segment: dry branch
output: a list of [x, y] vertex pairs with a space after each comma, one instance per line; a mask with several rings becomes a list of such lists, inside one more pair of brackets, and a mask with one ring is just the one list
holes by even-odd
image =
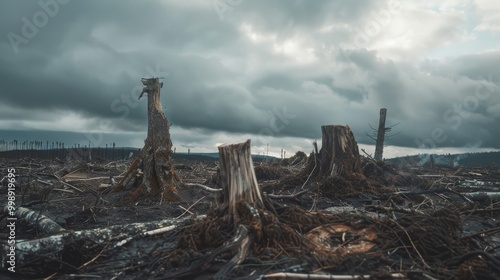
[[[18, 240], [16, 244], [16, 264], [20, 266], [29, 262], [37, 259], [41, 256], [47, 257], [52, 256], [57, 256], [65, 248], [73, 244], [78, 241], [84, 240], [89, 242], [94, 245], [103, 245], [113, 239], [125, 239], [128, 243], [127, 237], [143, 234], [150, 235], [149, 231], [166, 227], [178, 225], [184, 222], [187, 218], [182, 219], [167, 219], [160, 221], [141, 223], [136, 223], [124, 225], [118, 225], [105, 228], [92, 229], [79, 231], [65, 231], [59, 234], [43, 238], [32, 240]], [[1, 247], [2, 251], [2, 265], [4, 265], [6, 260], [7, 252], [9, 252], [9, 247], [5, 245]], [[119, 247], [115, 245], [111, 248]], [[199, 218], [204, 217], [200, 214]]]
[[[289, 273], [282, 272], [278, 273], [265, 274], [263, 278], [276, 278], [297, 279], [301, 279], [322, 280], [350, 280], [365, 279], [369, 279], [371, 275], [340, 275], [318, 274], [311, 274]], [[391, 279], [408, 279], [404, 274], [400, 273], [392, 273], [390, 275]]]
[[[64, 230], [64, 228], [46, 216], [39, 213], [23, 207], [18, 207], [15, 211], [15, 216], [20, 219], [34, 226], [38, 231], [51, 234], [60, 232]], [[9, 213], [8, 206], [4, 207], [4, 213]]]

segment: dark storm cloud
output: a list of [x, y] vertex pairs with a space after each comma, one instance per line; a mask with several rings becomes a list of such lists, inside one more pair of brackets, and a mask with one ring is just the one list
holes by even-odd
[[[393, 35], [398, 40], [399, 33], [390, 33], [391, 28], [397, 28], [403, 19], [399, 14], [387, 12], [391, 1], [246, 1], [234, 5], [221, 16], [210, 1], [72, 1], [57, 6], [59, 10], [24, 43], [12, 47], [10, 33], [22, 36], [26, 20], [33, 23], [33, 16], [43, 10], [39, 3], [63, 3], [56, 0], [37, 2], [4, 2], [0, 14], [0, 55], [1, 99], [0, 124], [3, 128], [34, 129], [36, 122], [55, 123], [67, 112], [75, 113], [75, 130], [108, 130], [118, 133], [144, 133], [146, 125], [146, 99], [136, 100], [141, 90], [140, 77], [164, 76], [161, 97], [166, 115], [181, 134], [177, 139], [187, 145], [206, 144], [221, 131], [262, 136], [316, 139], [320, 137], [320, 126], [326, 124], [349, 124], [360, 143], [373, 143], [364, 133], [370, 131], [368, 124], [377, 125], [380, 107], [388, 108], [388, 124], [402, 123], [394, 130], [401, 133], [392, 139], [390, 144], [409, 147], [427, 146], [446, 147], [479, 146], [498, 147], [500, 110], [499, 89], [500, 75], [498, 50], [439, 60], [408, 61], [393, 59], [373, 46]], [[421, 45], [396, 48], [393, 53], [404, 57], [419, 56], [422, 52], [462, 36], [459, 27], [465, 22], [461, 14], [444, 15], [443, 19], [426, 11], [411, 13], [410, 19], [424, 18], [431, 23], [413, 24], [405, 36], [415, 36]], [[370, 33], [368, 28], [384, 13], [390, 15], [379, 31]], [[337, 46], [354, 45], [355, 49], [339, 51]], [[325, 55], [325, 47], [338, 51], [332, 55]], [[368, 39], [362, 44], [355, 44], [362, 34]]]

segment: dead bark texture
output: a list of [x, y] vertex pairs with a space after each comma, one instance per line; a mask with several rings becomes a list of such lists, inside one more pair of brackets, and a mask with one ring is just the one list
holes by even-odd
[[245, 142], [236, 144], [222, 145], [218, 147], [219, 153], [220, 178], [223, 192], [222, 201], [223, 205], [228, 205], [229, 215], [229, 222], [234, 224], [236, 229], [239, 220], [236, 208], [237, 204], [244, 201], [254, 208], [259, 209], [264, 209], [264, 204], [260, 192], [255, 173], [250, 148], [250, 139]]
[[129, 183], [138, 187], [129, 198], [129, 201], [134, 201], [143, 196], [150, 196], [174, 202], [179, 202], [180, 198], [177, 191], [183, 186], [183, 182], [175, 172], [173, 162], [171, 158], [172, 154], [172, 144], [169, 131], [169, 123], [162, 110], [160, 99], [160, 87], [159, 78], [141, 79], [144, 86], [141, 96], [146, 92], [148, 99], [148, 132], [144, 147], [134, 160], [123, 178], [114, 189], [116, 192]]
[[377, 161], [382, 161], [383, 157], [383, 150], [385, 137], [386, 129], [385, 125], [387, 110], [386, 108], [382, 108], [381, 110], [380, 108], [380, 115], [379, 124], [377, 132], [376, 147], [374, 159]]
[[318, 154], [312, 152], [305, 170], [306, 174], [312, 174], [311, 177], [317, 180], [333, 176], [345, 176], [354, 173], [361, 173], [361, 162], [357, 143], [351, 130], [348, 125], [326, 125], [321, 127], [322, 133], [322, 146]]

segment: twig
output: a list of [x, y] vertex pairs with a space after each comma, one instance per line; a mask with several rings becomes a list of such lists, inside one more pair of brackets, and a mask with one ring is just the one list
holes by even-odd
[[425, 267], [429, 268], [430, 266], [426, 263], [424, 259], [416, 247], [407, 231], [398, 223], [394, 220], [390, 219], [389, 220], [393, 222], [399, 227], [400, 227], [408, 238], [408, 239], [412, 245], [413, 248], [416, 252], [420, 258]]
[[186, 209], [185, 210], [182, 214], [175, 218], [175, 219], [179, 219], [181, 217], [186, 213], [199, 202], [205, 198], [205, 196], [203, 196]]
[[372, 154], [369, 154], [363, 149], [360, 150], [370, 159], [374, 160], [374, 158], [370, 155]]
[[315, 170], [317, 166], [316, 153], [312, 153], [314, 154], [314, 162], [315, 164], [313, 169], [304, 183], [301, 187], [301, 191], [303, 189], [306, 184], [309, 180]]
[[75, 193], [74, 192], [73, 190], [68, 190], [64, 189], [54, 188], [53, 191], [59, 191], [71, 193]]
[[194, 215], [194, 213], [190, 211], [188, 211], [190, 210], [182, 206], [178, 206], [182, 209], [186, 211], [184, 212], [187, 212], [192, 215]]
[[500, 227], [495, 227], [490, 229], [478, 232], [465, 236], [464, 236], [459, 239], [466, 239], [471, 238], [482, 235], [492, 234], [498, 232], [500, 232]]
[[[106, 177], [97, 177], [89, 178], [77, 179], [73, 179], [69, 180], [70, 182], [83, 181], [97, 180], [104, 179], [108, 179], [108, 181], [110, 177], [108, 176]], [[113, 178], [121, 178], [124, 176], [113, 176]]]
[[39, 179], [36, 180], [36, 181], [43, 184], [52, 186], [53, 184], [53, 183]]
[[106, 244], [97, 255], [90, 260], [79, 267], [79, 269], [81, 269], [86, 266], [94, 262], [97, 258], [101, 256], [104, 251], [106, 250], [109, 245], [111, 241], [110, 239], [110, 241], [106, 243]]
[[81, 193], [82, 193], [84, 192], [80, 189], [62, 180], [61, 177], [56, 174], [54, 174], [57, 179], [64, 185], [69, 187]]
[[263, 194], [268, 197], [272, 198], [277, 199], [295, 198], [307, 192], [307, 190], [303, 190], [294, 194], [286, 195], [284, 195], [268, 194], [264, 192]]
[[197, 187], [205, 190], [211, 192], [222, 192], [222, 189], [211, 188], [207, 186], [201, 184], [195, 183], [186, 183], [187, 186], [192, 187]]
[[132, 236], [126, 238], [118, 242], [113, 246], [109, 249], [112, 250], [122, 246], [126, 244], [135, 238], [155, 235], [171, 231], [179, 226], [177, 225], [171, 225], [165, 227], [152, 230], [148, 231]]

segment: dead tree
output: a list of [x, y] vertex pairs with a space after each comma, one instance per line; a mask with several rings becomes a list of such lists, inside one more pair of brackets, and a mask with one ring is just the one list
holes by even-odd
[[313, 152], [310, 157], [304, 173], [312, 174], [312, 178], [320, 179], [332, 176], [343, 176], [358, 172], [361, 172], [361, 165], [358, 147], [351, 129], [346, 125], [326, 125], [321, 127], [322, 131], [322, 146], [319, 153]]
[[385, 126], [386, 116], [387, 110], [386, 108], [382, 108], [381, 110], [380, 108], [380, 116], [378, 129], [377, 133], [376, 144], [375, 155], [374, 157], [376, 161], [382, 161], [383, 150], [385, 134], [387, 129]]
[[397, 124], [387, 127], [385, 125], [387, 112], [387, 108], [381, 108], [380, 110], [380, 114], [378, 130], [370, 126], [373, 132], [370, 136], [367, 132], [366, 135], [373, 140], [376, 141], [376, 146], [374, 158], [377, 161], [382, 161], [383, 157], [383, 153], [384, 141], [392, 137], [397, 134], [389, 135], [386, 134], [390, 131], [391, 131], [394, 126], [399, 125]]
[[160, 89], [163, 84], [159, 82], [159, 78], [143, 78], [142, 81], [144, 87], [139, 99], [146, 93], [148, 98], [148, 131], [144, 146], [132, 163], [122, 179], [116, 186], [113, 191], [118, 191], [125, 185], [131, 183], [138, 186], [128, 200], [133, 201], [143, 196], [161, 197], [165, 200], [176, 202], [180, 200], [178, 193], [178, 189], [183, 186], [183, 182], [174, 171], [174, 165], [171, 158], [172, 152], [172, 144], [169, 132], [169, 123], [162, 110], [160, 99]]

